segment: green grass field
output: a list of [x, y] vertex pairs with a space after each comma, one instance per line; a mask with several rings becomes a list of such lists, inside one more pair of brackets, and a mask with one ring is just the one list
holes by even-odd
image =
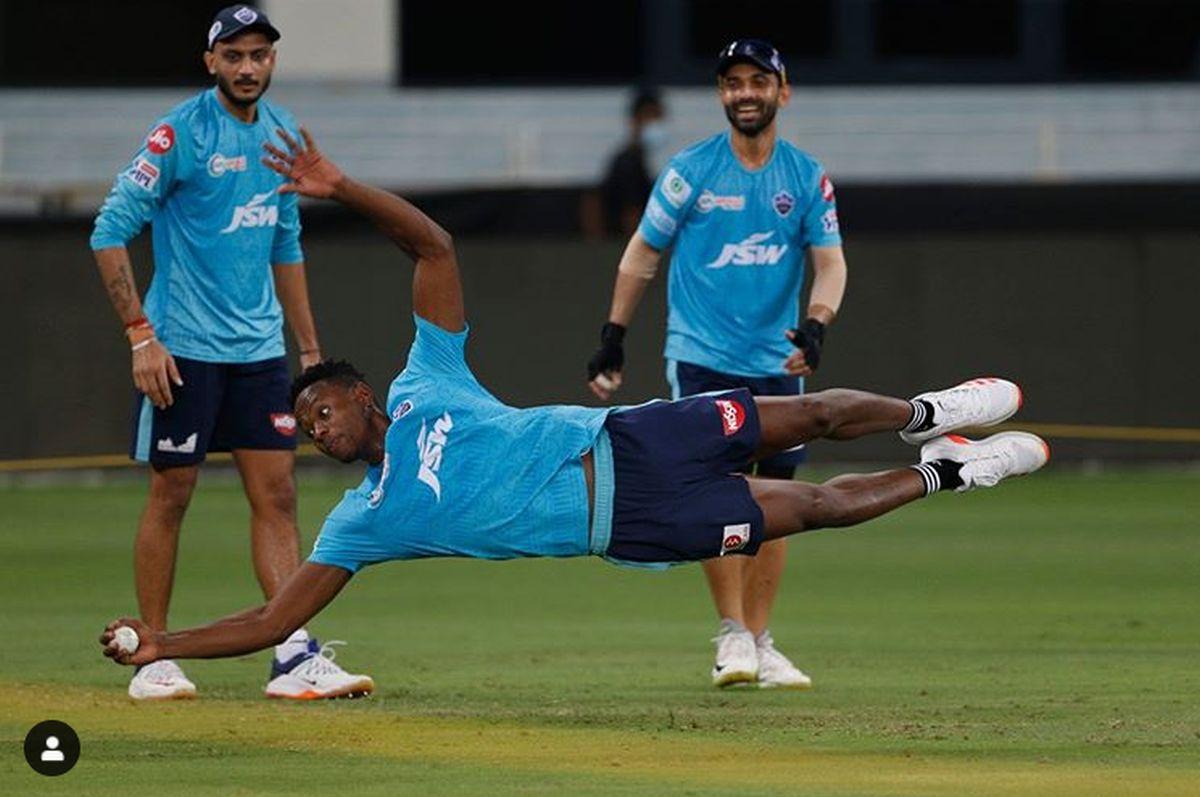
[[[103, 660], [94, 641], [107, 619], [134, 611], [130, 548], [143, 486], [0, 488], [0, 590], [6, 639], [0, 662], [0, 794], [645, 795], [1200, 795], [1200, 473], [1134, 472], [1088, 476], [1053, 471], [988, 492], [935, 498], [853, 531], [819, 533], [794, 540], [774, 625], [776, 639], [816, 680], [811, 692], [716, 691], [707, 685], [714, 620], [699, 569], [691, 566], [660, 575], [622, 570], [590, 560], [495, 563], [440, 561], [389, 564], [365, 571], [311, 627], [323, 638], [347, 639], [339, 660], [377, 678], [377, 696], [364, 701], [282, 706], [261, 698], [269, 654], [233, 660], [185, 663], [202, 699], [178, 705], [131, 705], [124, 696], [129, 671]], [[205, 621], [257, 601], [245, 531], [246, 509], [237, 487], [202, 481], [184, 532], [172, 622], [177, 626]], [[68, 721], [81, 735], [83, 755], [73, 772], [45, 779], [27, 768], [19, 748], [28, 727], [47, 717]], [[342, 486], [309, 477], [300, 483], [306, 544]]]

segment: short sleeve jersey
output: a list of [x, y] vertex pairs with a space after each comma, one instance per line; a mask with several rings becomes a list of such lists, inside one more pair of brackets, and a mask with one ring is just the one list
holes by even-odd
[[127, 244], [148, 222], [152, 224], [155, 271], [143, 305], [162, 342], [175, 354], [210, 362], [251, 362], [284, 355], [282, 311], [275, 292], [272, 265], [302, 262], [297, 195], [277, 193], [284, 179], [261, 163], [264, 142], [271, 140], [280, 145], [276, 128], [298, 133], [291, 114], [259, 99], [256, 122], [246, 123], [233, 117], [221, 104], [214, 87], [177, 106], [153, 126], [142, 146], [116, 180], [97, 218], [91, 240], [93, 250]]
[[491, 559], [580, 556], [589, 554], [589, 502], [581, 456], [594, 447], [610, 410], [571, 406], [551, 406], [522, 409], [506, 406], [479, 384], [464, 359], [467, 332], [450, 333], [416, 316], [417, 333], [405, 368], [390, 386], [386, 408], [392, 420], [386, 435], [384, 462], [370, 468], [358, 488], [348, 491], [327, 518], [309, 560], [355, 571], [366, 565], [389, 560], [455, 556]]
[[746, 170], [733, 152], [728, 131], [696, 143], [674, 156], [655, 184], [638, 229], [655, 250], [673, 248], [668, 283], [668, 325], [665, 355], [670, 359], [689, 362], [726, 373], [748, 376], [783, 375], [783, 362], [794, 349], [783, 333], [799, 323], [799, 300], [807, 247], [841, 245], [833, 185], [817, 160], [786, 141], [778, 140], [769, 161], [757, 171]]

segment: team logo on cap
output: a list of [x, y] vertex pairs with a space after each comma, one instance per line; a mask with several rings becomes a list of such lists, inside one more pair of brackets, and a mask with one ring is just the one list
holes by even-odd
[[162, 155], [166, 153], [173, 147], [175, 140], [175, 133], [171, 125], [166, 123], [162, 123], [155, 128], [150, 134], [147, 139], [147, 146], [151, 153]]
[[777, 214], [781, 217], [786, 217], [795, 206], [795, 198], [786, 190], [782, 190], [774, 195], [772, 202], [774, 208]]
[[221, 21], [216, 21], [210, 28], [208, 34], [208, 45], [210, 49], [217, 37], [223, 29], [223, 25]]
[[234, 18], [245, 25], [249, 25], [255, 22], [258, 18], [257, 12], [250, 8], [245, 6], [240, 8], [233, 14]]

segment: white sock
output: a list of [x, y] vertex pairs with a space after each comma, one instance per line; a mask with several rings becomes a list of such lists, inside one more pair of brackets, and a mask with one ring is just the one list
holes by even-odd
[[309, 638], [308, 634], [305, 628], [301, 628], [297, 630], [284, 642], [275, 647], [275, 659], [280, 662], [285, 662], [297, 655], [306, 651]]

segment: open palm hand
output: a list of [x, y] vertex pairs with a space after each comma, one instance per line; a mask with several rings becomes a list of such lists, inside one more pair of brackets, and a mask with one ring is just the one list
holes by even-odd
[[313, 198], [329, 198], [343, 177], [341, 170], [331, 161], [324, 157], [318, 149], [306, 128], [301, 127], [300, 131], [304, 144], [300, 144], [283, 129], [277, 129], [277, 133], [289, 149], [287, 153], [268, 142], [263, 145], [272, 157], [264, 157], [261, 162], [290, 181], [279, 187], [279, 194], [294, 192]]

